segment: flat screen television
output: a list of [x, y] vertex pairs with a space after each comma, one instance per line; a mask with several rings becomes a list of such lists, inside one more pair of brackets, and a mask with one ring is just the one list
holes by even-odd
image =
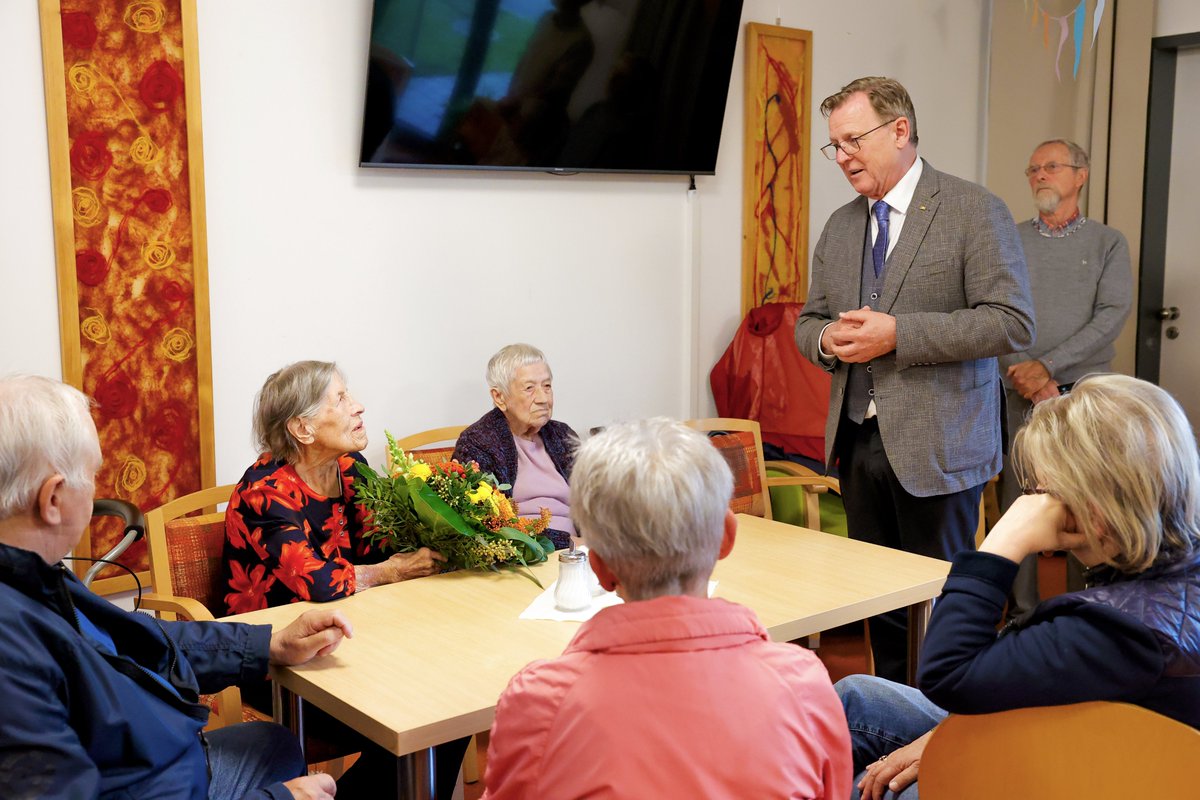
[[556, 172], [714, 173], [743, 0], [374, 0], [361, 155], [362, 166], [528, 170]]

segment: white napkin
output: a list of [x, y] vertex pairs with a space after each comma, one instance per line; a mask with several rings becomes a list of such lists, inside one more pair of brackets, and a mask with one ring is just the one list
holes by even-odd
[[[555, 606], [554, 595], [557, 580], [539, 594], [519, 616], [520, 619], [535, 619], [584, 622], [588, 620], [601, 609], [625, 602], [614, 592], [603, 592], [592, 597], [590, 605], [583, 609], [575, 611], [562, 611]], [[708, 596], [712, 596], [717, 586], [718, 581], [708, 581]]]

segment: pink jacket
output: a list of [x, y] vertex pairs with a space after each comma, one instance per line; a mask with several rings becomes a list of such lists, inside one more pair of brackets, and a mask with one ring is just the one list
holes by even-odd
[[850, 794], [852, 761], [847, 723], [824, 666], [812, 653], [794, 645], [773, 643], [751, 610], [724, 600], [671, 596], [606, 608], [583, 626], [560, 658], [532, 663], [515, 676], [499, 700], [488, 750], [485, 797], [497, 800], [512, 798], [847, 798]]

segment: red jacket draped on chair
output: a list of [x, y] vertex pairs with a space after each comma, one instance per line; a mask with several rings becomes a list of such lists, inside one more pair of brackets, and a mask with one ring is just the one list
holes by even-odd
[[740, 325], [731, 343], [711, 372], [710, 381], [719, 416], [757, 420], [761, 424], [763, 441], [789, 453], [802, 455], [820, 462], [824, 462], [824, 435], [830, 388], [830, 376], [801, 355], [794, 341], [794, 328], [802, 307], [799, 303], [772, 303], [751, 310]]

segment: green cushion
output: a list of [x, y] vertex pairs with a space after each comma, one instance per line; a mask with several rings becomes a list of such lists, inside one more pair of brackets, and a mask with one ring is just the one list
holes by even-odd
[[[775, 520], [804, 527], [813, 527], [808, 525], [803, 487], [796, 486], [770, 487], [772, 515]], [[819, 495], [820, 519], [820, 529], [825, 532], [845, 537], [847, 533], [847, 528], [844, 508], [840, 496], [827, 492]], [[784, 472], [768, 469], [767, 473], [768, 477], [786, 476]]]

